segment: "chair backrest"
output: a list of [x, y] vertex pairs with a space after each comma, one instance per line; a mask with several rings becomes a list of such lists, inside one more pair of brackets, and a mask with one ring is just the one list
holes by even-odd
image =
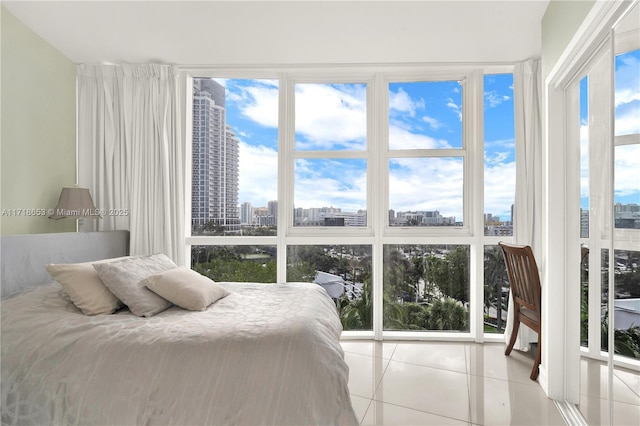
[[513, 298], [514, 302], [529, 309], [533, 310], [539, 314], [541, 313], [541, 289], [538, 269], [531, 246], [522, 246], [509, 244], [501, 242], [499, 244], [503, 251], [510, 284], [510, 291]]

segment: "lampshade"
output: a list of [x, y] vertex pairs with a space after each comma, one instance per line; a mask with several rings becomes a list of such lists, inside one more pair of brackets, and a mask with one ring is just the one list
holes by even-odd
[[53, 214], [48, 217], [52, 219], [71, 218], [92, 218], [96, 219], [101, 217], [95, 206], [88, 188], [70, 187], [63, 188], [59, 198], [58, 203]]

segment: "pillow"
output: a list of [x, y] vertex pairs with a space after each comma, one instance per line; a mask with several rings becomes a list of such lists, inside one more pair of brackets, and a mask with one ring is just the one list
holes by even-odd
[[154, 254], [156, 255], [131, 257], [108, 263], [97, 263], [93, 265], [98, 275], [108, 289], [130, 309], [132, 313], [138, 316], [150, 317], [169, 308], [172, 304], [145, 287], [141, 282], [148, 277], [167, 270], [178, 267], [173, 261], [163, 254]]
[[210, 305], [216, 301], [228, 295], [230, 293], [207, 277], [202, 275], [197, 272], [185, 267], [179, 267], [147, 278], [143, 282], [147, 287], [165, 299], [182, 308], [192, 311], [203, 311]]
[[114, 259], [107, 259], [95, 262], [89, 262], [73, 264], [48, 264], [44, 266], [54, 280], [61, 284], [75, 306], [82, 311], [83, 314], [87, 315], [110, 314], [124, 306], [117, 297], [113, 295], [100, 279], [93, 265], [95, 263], [101, 263], [115, 261], [123, 258], [116, 258]]

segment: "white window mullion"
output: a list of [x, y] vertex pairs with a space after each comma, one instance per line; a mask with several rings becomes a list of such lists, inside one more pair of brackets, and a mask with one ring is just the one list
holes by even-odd
[[371, 117], [372, 121], [369, 126], [372, 131], [370, 142], [370, 163], [372, 167], [370, 180], [373, 188], [379, 189], [371, 197], [371, 204], [374, 211], [373, 226], [374, 243], [372, 256], [373, 278], [372, 294], [373, 300], [373, 328], [375, 340], [382, 340], [383, 336], [383, 278], [384, 274], [383, 257], [383, 236], [384, 230], [388, 223], [388, 195], [389, 191], [387, 166], [388, 162], [388, 106], [389, 102], [388, 85], [382, 74], [376, 74], [373, 80], [371, 109]]
[[484, 342], [484, 284], [484, 248], [483, 244], [484, 228], [484, 154], [484, 91], [483, 87], [484, 75], [482, 71], [478, 70], [472, 73], [467, 81], [466, 90], [469, 95], [465, 98], [469, 101], [465, 104], [467, 123], [465, 141], [465, 161], [466, 165], [465, 188], [465, 199], [466, 213], [473, 238], [470, 251], [470, 331], [476, 342]]
[[287, 74], [282, 74], [280, 78], [279, 90], [278, 143], [278, 220], [277, 227], [278, 231], [277, 256], [277, 282], [286, 282], [287, 255], [286, 250], [288, 224], [293, 223], [293, 210], [292, 191], [293, 181], [292, 170], [293, 166], [289, 159], [293, 149], [293, 121], [294, 117], [293, 96], [293, 90]]

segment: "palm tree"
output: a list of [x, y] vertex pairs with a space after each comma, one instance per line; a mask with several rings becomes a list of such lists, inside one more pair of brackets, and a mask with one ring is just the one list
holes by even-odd
[[429, 307], [429, 329], [434, 330], [444, 330], [469, 331], [467, 313], [466, 311], [459, 301], [447, 297], [447, 298], [437, 300]]
[[373, 317], [373, 309], [370, 280], [366, 280], [363, 284], [363, 289], [360, 298], [354, 300], [350, 300], [343, 296], [339, 301], [339, 313], [344, 330], [370, 330], [374, 327], [372, 323]]
[[503, 254], [499, 246], [486, 246], [484, 253], [484, 276], [485, 280], [484, 303], [487, 310], [494, 306], [496, 310], [496, 327], [498, 333], [503, 331], [502, 320], [503, 299], [502, 294], [502, 288], [504, 284], [508, 286], [508, 282]]
[[[614, 329], [614, 353], [633, 358], [640, 359], [640, 326], [633, 326], [625, 330]], [[601, 341], [603, 350], [608, 351], [608, 315], [602, 320], [601, 329]]]

